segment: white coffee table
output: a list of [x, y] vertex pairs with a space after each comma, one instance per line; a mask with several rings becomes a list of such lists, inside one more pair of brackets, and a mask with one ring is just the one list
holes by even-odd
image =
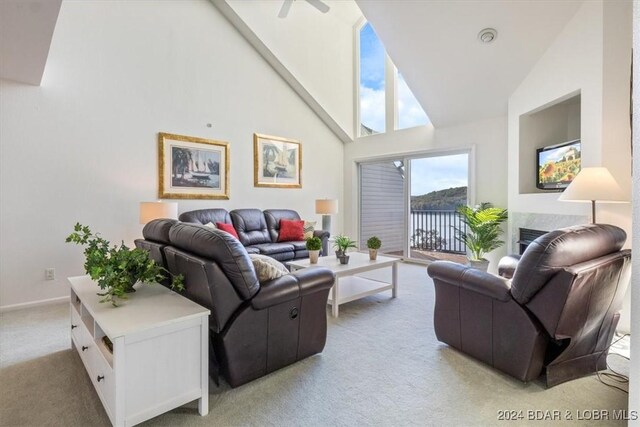
[[[339, 305], [385, 291], [391, 290], [393, 298], [397, 297], [398, 277], [397, 266], [400, 259], [380, 256], [374, 261], [370, 260], [368, 254], [359, 252], [349, 252], [350, 259], [348, 264], [342, 265], [334, 255], [320, 257], [317, 264], [310, 264], [309, 258], [288, 262], [289, 268], [293, 271], [313, 266], [320, 266], [328, 268], [335, 273], [336, 278], [327, 303], [332, 306], [332, 317], [338, 317], [339, 311]], [[355, 274], [388, 267], [392, 268], [392, 279], [391, 283], [384, 282], [358, 276]]]

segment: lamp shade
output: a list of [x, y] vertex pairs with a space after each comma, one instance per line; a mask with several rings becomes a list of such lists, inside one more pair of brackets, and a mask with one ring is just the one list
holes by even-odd
[[315, 202], [315, 210], [317, 214], [322, 214], [326, 215], [338, 213], [338, 199], [317, 199]]
[[565, 201], [594, 201], [616, 203], [623, 203], [629, 201], [629, 197], [622, 189], [606, 167], [588, 167], [582, 169], [561, 195], [558, 200]]
[[140, 224], [145, 224], [155, 219], [164, 218], [177, 219], [178, 215], [178, 204], [175, 202], [163, 202], [160, 201], [156, 202], [140, 202]]

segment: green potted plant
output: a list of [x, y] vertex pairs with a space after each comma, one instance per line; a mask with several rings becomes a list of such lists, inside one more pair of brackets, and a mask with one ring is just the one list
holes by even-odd
[[334, 243], [334, 247], [338, 250], [336, 250], [336, 256], [340, 261], [341, 264], [348, 264], [349, 257], [346, 253], [349, 248], [357, 248], [356, 242], [347, 236], [339, 235], [335, 237]]
[[497, 208], [493, 207], [490, 203], [482, 203], [473, 208], [466, 206], [461, 206], [456, 210], [460, 216], [462, 221], [466, 226], [466, 230], [454, 226], [456, 233], [456, 238], [467, 246], [469, 262], [472, 267], [486, 271], [490, 262], [484, 258], [484, 255], [489, 252], [502, 246], [505, 243], [500, 238], [503, 232], [501, 225], [507, 220], [508, 216], [507, 209]]
[[126, 293], [135, 292], [133, 285], [138, 282], [149, 283], [159, 282], [170, 276], [172, 277], [171, 288], [180, 291], [184, 289], [182, 275], [175, 276], [150, 258], [148, 251], [138, 248], [130, 249], [122, 242], [119, 246], [115, 245], [112, 248], [110, 242], [91, 231], [89, 227], [77, 223], [74, 227], [74, 231], [66, 238], [66, 242], [86, 246], [84, 251], [85, 259], [84, 267], [86, 272], [98, 285], [105, 292], [97, 293], [104, 298], [99, 302], [109, 302], [115, 307], [118, 303], [117, 299], [127, 299]]
[[378, 249], [380, 249], [382, 241], [376, 236], [373, 236], [368, 239], [366, 243], [369, 250], [369, 254], [370, 260], [376, 260], [377, 258], [377, 253]]
[[306, 249], [308, 250], [309, 254], [310, 263], [315, 265], [318, 261], [319, 255], [322, 248], [322, 240], [318, 237], [311, 237], [306, 240]]

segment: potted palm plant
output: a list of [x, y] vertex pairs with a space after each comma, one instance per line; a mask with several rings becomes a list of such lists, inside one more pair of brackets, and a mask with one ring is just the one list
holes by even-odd
[[482, 203], [473, 208], [466, 206], [461, 206], [456, 210], [461, 217], [462, 222], [466, 225], [466, 229], [455, 227], [456, 234], [456, 238], [467, 246], [469, 263], [472, 267], [486, 271], [490, 262], [484, 258], [485, 254], [505, 244], [500, 238], [503, 232], [501, 225], [508, 219], [508, 214], [506, 209], [493, 207], [490, 203]]
[[118, 299], [127, 299], [126, 293], [135, 292], [133, 285], [139, 282], [146, 283], [152, 283], [159, 282], [170, 276], [172, 277], [172, 289], [180, 291], [184, 289], [182, 275], [174, 275], [151, 259], [148, 251], [137, 248], [131, 249], [123, 244], [111, 246], [110, 242], [91, 231], [89, 227], [77, 223], [74, 227], [74, 231], [66, 238], [66, 242], [86, 246], [84, 251], [85, 259], [84, 267], [86, 272], [98, 285], [104, 292], [98, 293], [102, 298], [100, 302], [110, 302], [114, 307], [118, 305]]
[[341, 235], [337, 235], [334, 241], [334, 246], [336, 249], [336, 256], [340, 261], [341, 264], [348, 264], [349, 257], [346, 253], [349, 248], [357, 248], [356, 242], [347, 236]]
[[377, 252], [379, 248], [380, 250], [381, 244], [381, 240], [376, 236], [371, 236], [367, 241], [367, 246], [369, 250], [369, 254], [370, 260], [376, 260], [377, 256]]
[[320, 251], [322, 247], [322, 240], [318, 237], [311, 237], [306, 240], [306, 249], [308, 250], [309, 254], [310, 263], [315, 265], [318, 261]]

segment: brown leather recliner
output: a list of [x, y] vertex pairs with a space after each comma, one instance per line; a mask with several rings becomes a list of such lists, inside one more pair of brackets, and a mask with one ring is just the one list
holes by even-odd
[[545, 234], [531, 243], [521, 258], [510, 257], [501, 262], [500, 272], [507, 277], [499, 277], [452, 262], [438, 261], [428, 266], [428, 274], [433, 278], [436, 294], [434, 325], [437, 339], [523, 381], [534, 380], [545, 371], [547, 387], [553, 386], [606, 368], [606, 358], [618, 321], [622, 300], [630, 279], [631, 251], [621, 249], [626, 239], [626, 233], [616, 226], [592, 224], [561, 229]]
[[210, 334], [213, 350], [210, 354], [210, 374], [216, 379], [217, 368], [233, 388], [302, 359], [322, 351], [326, 341], [326, 307], [328, 294], [336, 276], [329, 270], [321, 267], [306, 268], [270, 281], [259, 283], [253, 265], [243, 245], [230, 234], [199, 225], [184, 223], [175, 223], [169, 230], [169, 245], [163, 248], [168, 270], [172, 273], [184, 275], [184, 296], [210, 309]]

